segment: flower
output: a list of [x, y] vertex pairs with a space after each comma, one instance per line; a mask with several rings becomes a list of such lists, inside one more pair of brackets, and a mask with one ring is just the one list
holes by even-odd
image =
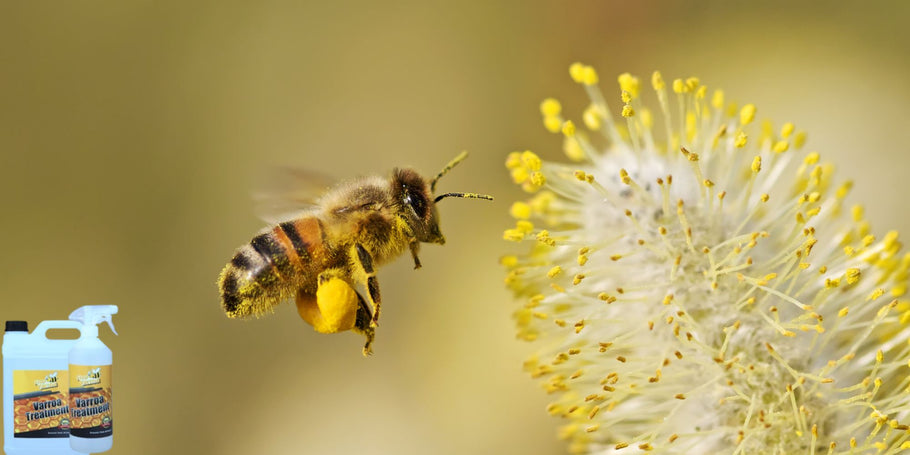
[[543, 161], [531, 151], [511, 153], [505, 163], [514, 181], [532, 196], [511, 206], [517, 225], [505, 231], [504, 238], [528, 247], [501, 260], [508, 270], [506, 283], [523, 305], [515, 313], [519, 338], [531, 342], [537, 350], [523, 365], [553, 398], [546, 412], [565, 420], [559, 433], [576, 453], [894, 453], [910, 448], [910, 347], [908, 337], [909, 304], [905, 301], [910, 255], [902, 254], [896, 231], [875, 238], [860, 206], [843, 209], [851, 182], [836, 183], [832, 165], [822, 162], [818, 153], [802, 151], [807, 136], [788, 122], [777, 128], [756, 124], [756, 106], [727, 104], [722, 90], [711, 92], [697, 78], [677, 79], [668, 86], [658, 71], [650, 78], [658, 102], [655, 116], [643, 101], [638, 77], [620, 74], [621, 118], [614, 119], [598, 86], [598, 75], [591, 66], [572, 64], [569, 75], [585, 88], [592, 102], [580, 116], [587, 132], [562, 116], [561, 103], [550, 98], [541, 104], [544, 127], [563, 136], [563, 149], [572, 164]]

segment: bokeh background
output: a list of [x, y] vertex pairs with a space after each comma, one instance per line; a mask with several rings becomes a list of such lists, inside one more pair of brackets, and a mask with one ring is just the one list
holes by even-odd
[[[115, 454], [369, 454], [564, 453], [543, 394], [520, 368], [531, 347], [515, 340], [510, 313], [516, 305], [503, 288], [497, 257], [509, 247], [500, 239], [510, 202], [519, 196], [502, 164], [508, 151], [531, 149], [550, 159], [560, 159], [561, 139], [543, 130], [537, 103], [546, 96], [557, 96], [575, 119], [588, 100], [568, 78], [567, 66], [577, 59], [598, 68], [604, 91], [617, 94], [614, 76], [628, 70], [647, 79], [658, 68], [669, 79], [697, 74], [710, 87], [724, 87], [729, 99], [757, 103], [760, 117], [792, 122], [809, 132], [809, 150], [819, 150], [857, 181], [852, 201], [865, 201], [876, 234], [895, 228], [910, 233], [904, 185], [910, 149], [910, 2], [796, 2], [418, 1], [30, 1], [0, 0], [0, 219], [2, 319], [60, 319], [82, 304], [118, 304], [117, 338], [104, 327], [101, 334], [115, 353]], [[448, 245], [423, 248], [423, 269], [414, 272], [407, 257], [379, 271], [385, 307], [373, 358], [361, 358], [361, 337], [349, 334], [317, 335], [285, 304], [273, 317], [247, 322], [226, 319], [220, 310], [215, 280], [223, 264], [264, 225], [255, 217], [250, 196], [255, 175], [271, 165], [303, 166], [340, 177], [387, 171], [406, 164], [432, 174], [463, 148], [473, 155], [440, 183], [442, 189], [496, 194], [496, 202], [449, 200], [440, 208]]]

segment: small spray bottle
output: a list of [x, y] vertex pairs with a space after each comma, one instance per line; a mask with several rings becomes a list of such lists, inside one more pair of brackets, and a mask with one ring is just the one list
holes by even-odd
[[117, 335], [112, 322], [112, 315], [118, 313], [118, 307], [114, 305], [90, 305], [81, 307], [70, 314], [69, 319], [81, 323], [81, 335], [69, 352], [69, 373], [70, 383], [69, 394], [71, 419], [70, 426], [70, 445], [72, 449], [85, 453], [94, 453], [107, 451], [112, 447], [113, 435], [111, 371], [112, 367], [112, 352], [98, 337], [97, 323], [107, 322], [113, 333]]

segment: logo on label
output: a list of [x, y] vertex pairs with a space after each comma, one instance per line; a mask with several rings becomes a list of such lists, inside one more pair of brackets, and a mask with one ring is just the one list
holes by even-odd
[[89, 385], [95, 385], [100, 384], [101, 380], [100, 366], [93, 369], [88, 371], [86, 375], [78, 375], [76, 379], [78, 380], [83, 387]]
[[57, 388], [58, 384], [57, 371], [47, 375], [42, 379], [35, 380], [35, 385], [38, 391], [49, 389]]

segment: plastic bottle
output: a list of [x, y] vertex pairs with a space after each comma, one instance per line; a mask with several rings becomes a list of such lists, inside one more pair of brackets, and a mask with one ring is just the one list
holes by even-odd
[[2, 345], [3, 365], [4, 415], [4, 452], [9, 455], [40, 455], [79, 454], [71, 449], [68, 439], [70, 422], [69, 405], [68, 352], [76, 343], [76, 339], [47, 339], [46, 332], [50, 329], [79, 329], [81, 324], [71, 321], [42, 321], [30, 335], [26, 321], [7, 321]]
[[68, 319], [81, 322], [81, 335], [69, 352], [70, 406], [71, 421], [69, 442], [72, 449], [84, 453], [108, 451], [112, 446], [113, 432], [111, 372], [112, 366], [112, 352], [98, 337], [97, 323], [107, 322], [113, 333], [117, 335], [112, 322], [112, 315], [117, 313], [118, 307], [114, 305], [91, 305], [80, 307], [71, 314]]

